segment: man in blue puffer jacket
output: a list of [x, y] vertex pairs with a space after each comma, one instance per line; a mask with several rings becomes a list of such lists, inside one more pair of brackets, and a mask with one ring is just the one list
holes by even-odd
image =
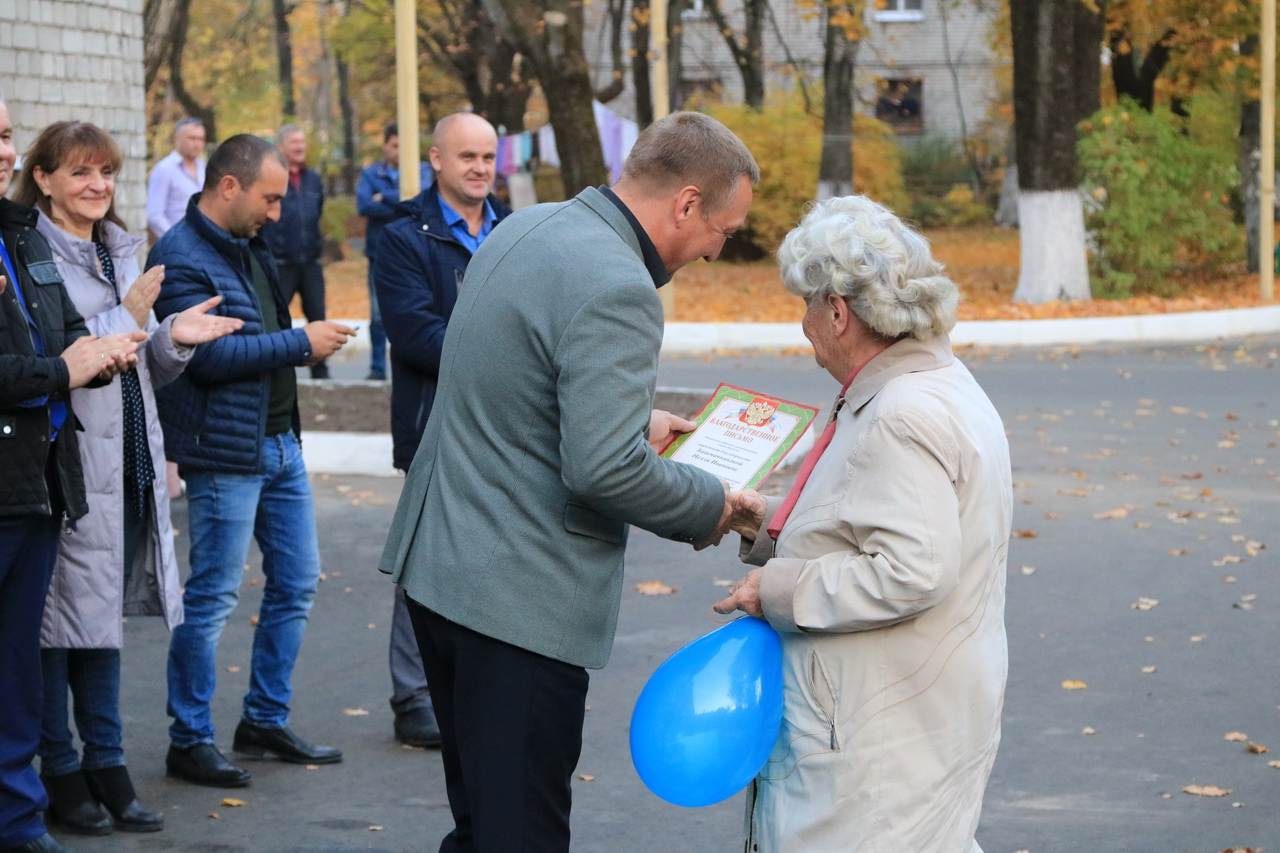
[[[455, 113], [437, 123], [429, 156], [436, 175], [434, 185], [396, 208], [399, 218], [382, 230], [373, 278], [391, 346], [393, 466], [407, 472], [420, 441], [433, 403], [443, 339], [463, 275], [474, 251], [510, 210], [491, 194], [495, 171], [497, 136], [489, 122], [472, 113]], [[390, 659], [396, 737], [403, 743], [420, 747], [438, 745], [440, 740], [420, 656], [402, 591], [397, 588], [392, 623]]]
[[319, 576], [319, 558], [311, 493], [301, 454], [295, 369], [333, 355], [355, 331], [324, 320], [293, 330], [273, 259], [259, 232], [265, 222], [277, 220], [287, 184], [286, 165], [274, 145], [244, 133], [224, 141], [208, 162], [204, 190], [190, 201], [185, 218], [166, 233], [150, 252], [148, 267], [163, 263], [167, 274], [154, 310], [160, 320], [218, 294], [224, 298], [216, 311], [245, 321], [240, 332], [199, 347], [181, 377], [156, 393], [168, 457], [175, 461], [188, 486], [191, 573], [184, 590], [185, 622], [173, 631], [168, 662], [168, 704], [171, 744], [166, 763], [170, 774], [200, 785], [236, 788], [249, 784], [251, 774], [233, 765], [215, 746], [211, 711], [217, 643], [236, 600], [251, 537], [259, 542], [266, 581], [253, 647], [251, 681], [233, 746], [237, 753], [307, 764], [340, 762], [339, 750], [311, 745], [288, 729], [291, 677]]

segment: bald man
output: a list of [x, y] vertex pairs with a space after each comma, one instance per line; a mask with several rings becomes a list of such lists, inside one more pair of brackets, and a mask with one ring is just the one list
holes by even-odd
[[[436, 178], [431, 186], [416, 197], [397, 206], [398, 218], [381, 234], [373, 280], [391, 350], [393, 464], [398, 469], [407, 472], [421, 439], [434, 400], [443, 339], [462, 278], [473, 253], [510, 210], [492, 195], [498, 135], [487, 120], [470, 113], [454, 113], [437, 122], [428, 156]], [[390, 658], [396, 738], [403, 743], [419, 747], [440, 745], [440, 738], [421, 659], [402, 591], [397, 587], [392, 624]]]

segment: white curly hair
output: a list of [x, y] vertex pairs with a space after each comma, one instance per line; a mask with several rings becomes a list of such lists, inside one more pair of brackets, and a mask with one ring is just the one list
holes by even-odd
[[808, 301], [832, 293], [843, 297], [855, 315], [874, 332], [889, 339], [909, 335], [922, 341], [948, 333], [955, 324], [959, 292], [939, 262], [933, 259], [927, 240], [888, 209], [863, 195], [831, 198], [814, 204], [797, 227], [788, 234], [777, 253], [786, 289]]

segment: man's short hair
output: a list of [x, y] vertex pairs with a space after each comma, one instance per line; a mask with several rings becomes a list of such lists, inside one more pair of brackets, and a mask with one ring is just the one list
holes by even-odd
[[397, 123], [393, 121], [386, 124], [384, 128], [384, 144], [394, 137], [398, 137], [398, 127]]
[[282, 144], [291, 136], [297, 133], [305, 133], [303, 128], [296, 124], [288, 123], [279, 128], [276, 135], [276, 145]]
[[173, 138], [175, 139], [181, 130], [188, 127], [198, 127], [204, 131], [203, 121], [195, 117], [186, 117], [178, 121], [175, 125], [173, 131]]
[[205, 191], [216, 187], [222, 178], [227, 175], [233, 176], [242, 188], [247, 188], [258, 180], [263, 162], [267, 157], [274, 157], [282, 167], [287, 167], [283, 156], [275, 146], [261, 137], [251, 134], [238, 134], [227, 139], [218, 146], [206, 164]]
[[713, 213], [729, 202], [737, 189], [740, 177], [746, 175], [753, 185], [759, 181], [759, 167], [747, 147], [722, 123], [702, 113], [680, 111], [652, 124], [641, 133], [623, 166], [623, 179], [654, 191], [662, 192], [689, 185], [697, 186], [702, 193], [704, 210]]

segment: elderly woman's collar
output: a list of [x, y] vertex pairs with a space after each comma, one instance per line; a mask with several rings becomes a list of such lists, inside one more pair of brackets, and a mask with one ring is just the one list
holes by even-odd
[[906, 374], [933, 370], [945, 367], [953, 363], [955, 358], [948, 335], [942, 335], [923, 341], [910, 337], [898, 341], [881, 352], [863, 367], [844, 396], [846, 409], [856, 413], [893, 379]]

